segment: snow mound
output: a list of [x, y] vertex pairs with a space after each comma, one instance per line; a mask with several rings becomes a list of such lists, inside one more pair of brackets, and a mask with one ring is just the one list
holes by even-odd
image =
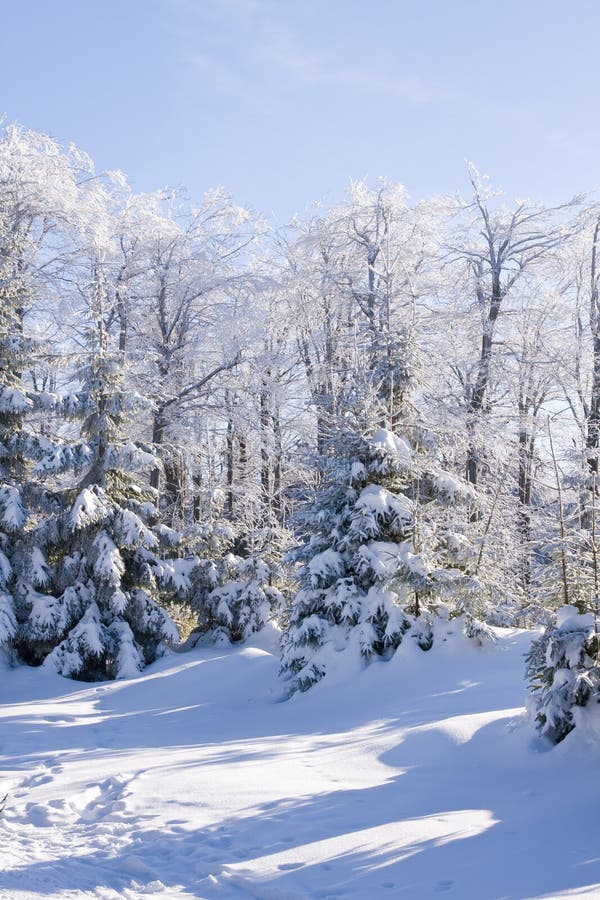
[[412, 452], [409, 443], [402, 437], [385, 428], [379, 428], [374, 433], [370, 439], [370, 444], [379, 449], [395, 455], [407, 463], [411, 462], [412, 456]]

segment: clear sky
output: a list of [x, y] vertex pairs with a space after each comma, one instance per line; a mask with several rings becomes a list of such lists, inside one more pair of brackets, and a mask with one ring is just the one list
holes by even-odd
[[510, 194], [553, 202], [600, 185], [600, 123], [597, 74], [600, 4], [595, 0], [414, 0], [5, 0], [0, 3], [0, 112], [32, 129], [43, 131], [87, 149], [100, 168], [124, 170], [137, 191], [185, 184], [194, 198], [213, 186], [224, 185], [239, 201], [282, 222], [320, 198], [330, 202], [342, 195], [349, 179], [385, 177], [405, 183], [414, 198], [440, 191], [465, 191], [464, 158], [469, 158]]

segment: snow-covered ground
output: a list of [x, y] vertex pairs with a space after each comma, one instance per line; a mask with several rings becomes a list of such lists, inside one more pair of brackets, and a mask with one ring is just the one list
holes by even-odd
[[22, 668], [1, 673], [3, 703], [0, 709], [0, 792], [9, 794], [0, 825], [0, 897], [21, 900], [36, 898], [229, 898], [425, 898], [446, 896], [461, 900], [543, 897], [600, 897], [599, 752], [580, 730], [550, 752], [538, 742], [523, 718], [522, 657], [531, 636], [507, 629], [496, 646], [478, 650], [456, 635], [425, 654], [406, 640], [391, 662], [374, 664], [360, 673], [344, 667], [305, 694], [282, 703], [275, 635], [263, 632], [250, 646], [169, 655], [134, 680], [88, 685], [70, 682], [44, 671]]

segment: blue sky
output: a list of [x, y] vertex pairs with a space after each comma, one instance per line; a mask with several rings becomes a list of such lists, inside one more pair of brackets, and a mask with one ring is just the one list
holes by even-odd
[[494, 4], [473, 0], [109, 0], [24, 0], [3, 3], [0, 39], [0, 110], [10, 120], [76, 143], [91, 154], [99, 168], [122, 168], [138, 191], [185, 184], [194, 198], [212, 186], [223, 185], [241, 202], [282, 222], [320, 198], [329, 203], [342, 195], [349, 179], [385, 177], [405, 183], [413, 197], [466, 189], [464, 158], [469, 158], [509, 194], [554, 202], [600, 185], [600, 122], [596, 72], [600, 6], [595, 0], [505, 0]]

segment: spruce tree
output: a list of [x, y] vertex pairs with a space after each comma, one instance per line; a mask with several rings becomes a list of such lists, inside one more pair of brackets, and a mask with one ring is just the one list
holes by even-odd
[[[282, 590], [286, 580], [286, 568], [282, 563], [282, 547], [289, 542], [289, 535], [281, 527], [260, 529], [242, 539], [237, 531], [225, 521], [199, 526], [195, 529], [197, 535], [203, 535], [203, 541], [195, 547], [198, 557], [191, 576], [193, 586], [190, 596], [191, 604], [196, 612], [198, 623], [187, 646], [194, 646], [200, 641], [239, 643], [261, 629], [272, 619], [278, 619], [285, 602]], [[235, 552], [244, 547], [244, 553]]]
[[25, 373], [32, 367], [39, 349], [35, 341], [26, 335], [24, 325], [27, 300], [26, 284], [18, 271], [18, 260], [7, 247], [0, 268], [0, 655], [13, 662], [22, 646], [32, 599], [49, 581], [50, 573], [37, 527], [40, 515], [52, 506], [52, 499], [36, 476], [35, 465], [56, 451], [54, 444], [40, 432], [35, 419], [51, 400], [25, 380]]
[[70, 411], [84, 417], [81, 444], [67, 447], [46, 464], [46, 471], [60, 471], [85, 459], [85, 466], [75, 487], [63, 491], [64, 510], [47, 525], [46, 531], [53, 534], [55, 598], [47, 597], [31, 609], [27, 630], [30, 661], [43, 662], [63, 675], [89, 680], [130, 676], [155, 659], [165, 641], [177, 640], [177, 628], [157, 602], [162, 591], [175, 590], [186, 576], [173, 564], [160, 558], [162, 529], [156, 525], [157, 514], [154, 493], [136, 482], [135, 471], [157, 465], [153, 455], [125, 437], [125, 429], [140, 399], [123, 389], [121, 354], [112, 354], [100, 347], [80, 374], [81, 388]]
[[346, 422], [333, 437], [329, 455], [324, 462], [322, 487], [303, 517], [304, 542], [294, 556], [299, 563], [300, 590], [291, 602], [282, 641], [282, 673], [289, 681], [290, 691], [305, 690], [324, 676], [337, 651], [349, 650], [365, 658], [390, 657], [408, 632], [423, 650], [432, 645], [434, 614], [443, 607], [452, 614], [469, 613], [464, 625], [481, 636], [470, 613], [469, 588], [471, 580], [465, 561], [474, 557], [466, 539], [445, 524], [437, 528], [429, 506], [444, 507], [463, 497], [472, 500], [472, 490], [444, 472], [428, 467], [408, 439], [380, 426], [352, 427], [352, 410], [347, 411]]
[[6, 261], [0, 269], [0, 649], [6, 658], [12, 655], [17, 629], [17, 614], [15, 593], [17, 576], [24, 550], [24, 538], [27, 515], [25, 508], [25, 475], [27, 450], [31, 449], [30, 436], [25, 429], [24, 417], [33, 405], [22, 380], [24, 357], [28, 350], [28, 344], [22, 333], [22, 324], [16, 308], [18, 300], [17, 293], [8, 276], [8, 265]]
[[555, 624], [550, 625], [539, 639], [534, 641], [526, 658], [527, 705], [529, 714], [539, 733], [553, 743], [560, 743], [577, 725], [577, 710], [600, 700], [600, 638], [597, 615], [593, 613], [580, 614], [575, 606], [568, 605], [558, 610]]

